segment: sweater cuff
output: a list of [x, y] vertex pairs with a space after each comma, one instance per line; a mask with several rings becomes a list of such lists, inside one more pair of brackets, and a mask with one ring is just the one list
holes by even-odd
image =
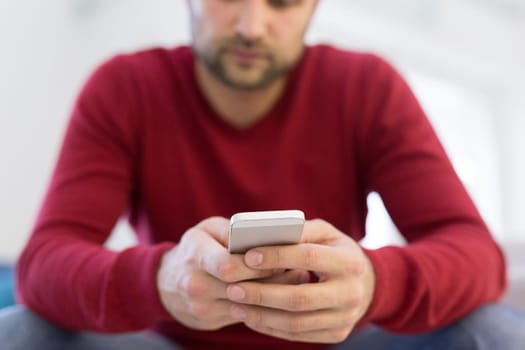
[[376, 280], [373, 300], [360, 324], [368, 322], [380, 324], [394, 318], [399, 316], [405, 302], [409, 276], [409, 269], [404, 259], [401, 247], [389, 246], [378, 249], [372, 250], [363, 248], [364, 253], [368, 256], [373, 266]]
[[163, 306], [160, 297], [157, 287], [157, 276], [163, 254], [175, 246], [175, 243], [163, 243], [152, 246], [147, 246], [141, 245], [124, 250], [120, 253], [114, 268], [113, 281], [115, 284], [116, 302], [118, 305], [118, 310], [122, 312], [123, 319], [121, 321], [128, 324], [131, 328], [146, 328], [151, 326], [157, 322], [167, 320], [172, 320], [173, 318]]

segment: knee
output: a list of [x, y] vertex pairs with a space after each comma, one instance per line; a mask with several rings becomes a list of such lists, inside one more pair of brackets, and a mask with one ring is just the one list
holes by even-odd
[[18, 305], [0, 310], [0, 344], [2, 344], [2, 349], [8, 350], [12, 350], [40, 348], [45, 349], [50, 348], [59, 348], [54, 346], [64, 339], [67, 332], [53, 325], [23, 306]]
[[525, 344], [525, 313], [512, 307], [500, 304], [488, 304], [483, 306], [459, 322], [458, 325], [463, 331], [471, 337], [476, 345], [476, 350], [487, 350], [491, 349], [510, 350], [514, 350], [523, 349], [523, 344]]
[[0, 310], [0, 333], [9, 333], [10, 330], [40, 327], [45, 327], [47, 322], [37, 315], [30, 310], [25, 307], [20, 305], [10, 307]]

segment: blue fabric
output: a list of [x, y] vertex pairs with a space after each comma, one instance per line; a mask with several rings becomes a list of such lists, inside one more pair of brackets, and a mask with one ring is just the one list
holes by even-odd
[[6, 266], [0, 266], [0, 308], [8, 306], [14, 305], [15, 302], [14, 297], [14, 272], [12, 267]]
[[17, 305], [0, 310], [0, 349], [5, 350], [121, 350], [181, 350], [181, 349], [160, 336], [143, 332], [112, 335], [83, 332], [73, 332], [63, 329], [52, 324], [22, 306]]
[[382, 350], [500, 350], [525, 350], [525, 312], [506, 305], [494, 304], [489, 304], [482, 307], [475, 312], [447, 327], [431, 332], [415, 335], [402, 335], [386, 332], [376, 327], [370, 327], [349, 338], [346, 342], [332, 348], [330, 350], [359, 350], [363, 349]]
[[[491, 304], [483, 307], [458, 322], [437, 331], [417, 335], [407, 336], [392, 334], [375, 327], [370, 327], [351, 336], [347, 341], [330, 348], [330, 350], [485, 350], [521, 350], [525, 348], [525, 313], [507, 306]], [[120, 349], [133, 350], [143, 349], [154, 350], [182, 350], [178, 346], [157, 335], [145, 333], [133, 333], [114, 336], [91, 333], [70, 332], [53, 325], [21, 306], [17, 306], [0, 310], [0, 342], [2, 350], [29, 350], [33, 349], [46, 350], [85, 350], [89, 349], [106, 350], [116, 350]]]

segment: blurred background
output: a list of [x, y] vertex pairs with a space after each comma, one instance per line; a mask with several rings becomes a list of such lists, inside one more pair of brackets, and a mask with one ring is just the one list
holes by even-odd
[[[388, 59], [400, 70], [414, 90], [441, 138], [457, 170], [497, 239], [505, 248], [511, 262], [512, 281], [525, 279], [525, 239], [525, 130], [525, 0], [322, 0], [307, 39], [309, 43], [323, 42], [357, 50], [371, 51]], [[50, 0], [44, 1], [28, 0], [4, 1], [0, 6], [0, 263], [12, 264], [24, 245], [48, 182], [72, 103], [87, 75], [102, 61], [119, 52], [129, 52], [153, 46], [171, 46], [189, 42], [189, 20], [184, 0]], [[370, 214], [368, 222], [369, 234], [363, 243], [370, 247], [401, 242], [377, 194], [369, 197]], [[119, 223], [109, 245], [115, 250], [134, 243], [125, 223]], [[525, 286], [518, 294], [523, 302]]]

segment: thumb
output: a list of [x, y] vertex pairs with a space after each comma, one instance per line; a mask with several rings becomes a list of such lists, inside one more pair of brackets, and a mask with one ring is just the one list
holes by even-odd
[[227, 247], [229, 238], [229, 231], [230, 221], [223, 217], [211, 217], [202, 221], [195, 226], [201, 229], [207, 233], [225, 247]]

